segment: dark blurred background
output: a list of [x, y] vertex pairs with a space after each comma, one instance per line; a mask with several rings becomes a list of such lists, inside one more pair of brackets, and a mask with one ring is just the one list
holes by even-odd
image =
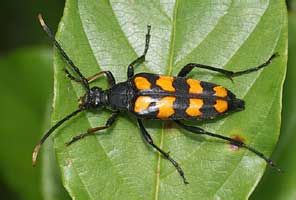
[[[0, 23], [1, 27], [0, 48], [0, 120], [0, 199], [26, 199], [65, 199], [69, 198], [61, 185], [60, 178], [54, 162], [52, 147], [44, 148], [42, 153], [49, 155], [43, 156], [42, 165], [34, 168], [31, 165], [31, 153], [36, 142], [47, 127], [50, 115], [53, 83], [52, 66], [52, 46], [39, 24], [37, 18], [37, 13], [42, 13], [47, 23], [55, 33], [63, 12], [64, 0], [14, 0], [0, 2]], [[273, 159], [288, 173], [278, 174], [268, 168], [262, 180], [250, 199], [296, 199], [296, 158], [293, 154], [296, 149], [296, 108], [295, 104], [296, 100], [295, 86], [296, 82], [296, 56], [296, 0], [287, 1], [289, 12], [289, 56], [287, 76], [284, 88], [283, 101], [283, 118], [282, 129], [279, 143], [273, 155]]]
[[[41, 199], [67, 199], [65, 192], [61, 190], [61, 182], [55, 183], [55, 173], [45, 174], [46, 167], [41, 168], [40, 165], [34, 168], [31, 165], [31, 155], [33, 148], [44, 129], [49, 125], [44, 122], [49, 121], [53, 82], [52, 55], [52, 46], [42, 29], [37, 19], [37, 14], [42, 13], [48, 24], [52, 29], [55, 32], [63, 12], [64, 0], [12, 0], [8, 1], [0, 1], [0, 23], [1, 27], [0, 36], [0, 92], [0, 137], [0, 199], [28, 200]], [[47, 162], [42, 159], [43, 165]]]
[[42, 13], [46, 19], [48, 25], [55, 31], [58, 25], [58, 23], [63, 13], [63, 9], [65, 1], [63, 0], [12, 0], [8, 1], [0, 1], [0, 23], [1, 27], [0, 48], [0, 55], [6, 54], [11, 51], [17, 48], [35, 45], [45, 45], [49, 47], [48, 38], [43, 36], [44, 35], [37, 19], [37, 14]]

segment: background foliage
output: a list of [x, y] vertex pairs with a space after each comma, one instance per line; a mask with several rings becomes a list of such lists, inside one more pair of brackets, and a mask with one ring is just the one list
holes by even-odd
[[[0, 83], [3, 98], [1, 98], [0, 133], [1, 137], [0, 150], [0, 186], [1, 198], [12, 199], [40, 199], [41, 196], [45, 199], [63, 199], [68, 198], [60, 185], [58, 172], [55, 168], [54, 159], [50, 151], [51, 147], [43, 149], [43, 161], [47, 164], [39, 165], [36, 169], [32, 169], [30, 163], [31, 152], [34, 145], [39, 138], [35, 136], [49, 125], [43, 115], [48, 117], [51, 94], [50, 90], [51, 86], [51, 52], [50, 48], [42, 47], [28, 47], [8, 53], [7, 49], [12, 49], [19, 45], [27, 46], [32, 43], [44, 43], [44, 41], [48, 41], [36, 20], [36, 14], [29, 18], [33, 27], [28, 29], [31, 33], [26, 35], [29, 40], [25, 42], [14, 43], [10, 46], [5, 47], [1, 45], [0, 73], [3, 77]], [[290, 152], [293, 152], [295, 145], [293, 145], [293, 130], [295, 130], [295, 107], [292, 103], [296, 101], [292, 91], [294, 83], [296, 71], [289, 67], [283, 102], [283, 124], [282, 133], [278, 147], [273, 157], [281, 167], [285, 169], [286, 173], [281, 176], [268, 169], [267, 173], [252, 197], [253, 199], [266, 198], [272, 195], [273, 199], [295, 199], [295, 194], [293, 190], [295, 184], [295, 166], [296, 160]], [[294, 34], [296, 30], [290, 27], [296, 27], [294, 14], [289, 14], [290, 36]], [[295, 51], [295, 40], [291, 37], [289, 44], [289, 57], [292, 58]], [[58, 16], [55, 22], [50, 22], [51, 16], [46, 13], [56, 13], [56, 11], [50, 12], [45, 9], [44, 14], [49, 25], [57, 24]], [[53, 9], [60, 10], [60, 17], [63, 5], [58, 4], [59, 9], [53, 7]], [[11, 37], [20, 39], [25, 37], [11, 34]], [[296, 62], [289, 58], [289, 66]], [[9, 29], [8, 23], [5, 23], [8, 31], [17, 32]], [[98, 82], [98, 84], [103, 85], [104, 81]], [[140, 52], [142, 48], [140, 44], [138, 48]], [[40, 175], [40, 169], [45, 171]], [[147, 153], [154, 154], [146, 149]], [[194, 144], [199, 141], [193, 140]], [[27, 11], [30, 15], [31, 16], [31, 11]], [[8, 38], [10, 34], [5, 34]], [[38, 41], [38, 37], [43, 39]], [[74, 136], [78, 132], [73, 132]], [[139, 145], [143, 145], [141, 140]], [[275, 191], [271, 193], [266, 191]], [[65, 139], [69, 139], [68, 135]], [[33, 35], [38, 35], [37, 38]], [[78, 118], [77, 121], [82, 120]], [[160, 125], [158, 124], [155, 129]]]

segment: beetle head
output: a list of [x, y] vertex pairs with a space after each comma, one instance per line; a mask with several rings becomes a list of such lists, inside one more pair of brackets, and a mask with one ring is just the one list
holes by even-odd
[[79, 102], [79, 108], [85, 109], [94, 108], [98, 108], [102, 106], [103, 105], [102, 100], [103, 94], [103, 90], [101, 88], [97, 87], [92, 87], [84, 96], [80, 97]]

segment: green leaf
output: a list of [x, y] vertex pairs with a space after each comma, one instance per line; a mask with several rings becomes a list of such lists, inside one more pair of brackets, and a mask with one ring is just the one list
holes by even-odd
[[[150, 49], [145, 63], [136, 67], [136, 72], [149, 72], [174, 75], [187, 63], [193, 62], [211, 65], [231, 70], [241, 70], [256, 66], [264, 62], [276, 51], [281, 55], [267, 68], [258, 72], [236, 78], [234, 83], [215, 73], [202, 70], [192, 70], [191, 77], [224, 85], [246, 101], [246, 110], [209, 123], [198, 122], [193, 123], [210, 131], [228, 136], [241, 135], [247, 143], [269, 156], [278, 138], [280, 123], [281, 101], [282, 86], [285, 74], [287, 41], [287, 24], [285, 2], [280, 0], [252, 1], [166, 1], [81, 1], [67, 0], [64, 16], [60, 24], [57, 37], [63, 47], [86, 77], [103, 70], [110, 70], [118, 81], [125, 81], [128, 64], [143, 53], [147, 23], [152, 25]], [[85, 132], [88, 128], [103, 125], [110, 114], [110, 111], [100, 110], [96, 112], [86, 112], [65, 123], [55, 135], [55, 147], [60, 168], [62, 173], [64, 185], [74, 199], [233, 199], [245, 199], [250, 195], [263, 174], [266, 164], [262, 159], [244, 149], [232, 150], [227, 143], [210, 138], [195, 135], [179, 129], [170, 122], [152, 121], [145, 121], [145, 125], [157, 144], [167, 151], [171, 151], [171, 156], [180, 163], [190, 184], [185, 186], [174, 167], [151, 148], [144, 144], [134, 118], [131, 114], [123, 114], [111, 129], [99, 132], [96, 136], [88, 137], [68, 147], [64, 146], [73, 136]], [[85, 92], [82, 86], [66, 78], [62, 69], [68, 66], [56, 51], [55, 56], [55, 83], [53, 123], [77, 108], [77, 100]], [[103, 78], [92, 84], [107, 88], [106, 80]]]
[[296, 151], [296, 137], [295, 133], [296, 127], [296, 116], [295, 118], [296, 108], [295, 104], [296, 98], [295, 88], [296, 80], [296, 59], [295, 55], [296, 51], [296, 42], [295, 38], [296, 30], [296, 11], [289, 13], [289, 56], [287, 75], [284, 87], [283, 100], [283, 108], [282, 117], [283, 121], [281, 129], [281, 134], [280, 141], [273, 155], [274, 159], [276, 159], [280, 166], [284, 169], [285, 173], [280, 175], [270, 170], [269, 169], [263, 178], [258, 187], [252, 196], [252, 199], [269, 199], [280, 200], [284, 199], [287, 200], [291, 200], [295, 199], [296, 194], [295, 190], [296, 184], [296, 174], [295, 170], [296, 166], [296, 156], [292, 153]]

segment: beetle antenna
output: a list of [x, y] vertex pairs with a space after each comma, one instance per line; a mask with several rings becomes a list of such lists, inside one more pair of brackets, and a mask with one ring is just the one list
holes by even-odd
[[73, 62], [66, 53], [61, 46], [57, 41], [49, 28], [45, 23], [43, 19], [41, 14], [38, 14], [38, 18], [41, 25], [44, 30], [52, 41], [55, 46], [58, 50], [62, 56], [66, 61], [78, 75], [81, 79], [83, 81], [81, 81], [85, 88], [89, 91], [89, 85], [87, 80], [82, 74], [79, 69]]
[[54, 131], [61, 125], [66, 121], [68, 120], [79, 113], [84, 110], [83, 108], [79, 108], [79, 109], [73, 112], [65, 117], [59, 121], [53, 126], [49, 129], [47, 133], [42, 137], [39, 143], [35, 146], [32, 156], [32, 165], [35, 166], [39, 150], [41, 146], [45, 141], [51, 134]]

